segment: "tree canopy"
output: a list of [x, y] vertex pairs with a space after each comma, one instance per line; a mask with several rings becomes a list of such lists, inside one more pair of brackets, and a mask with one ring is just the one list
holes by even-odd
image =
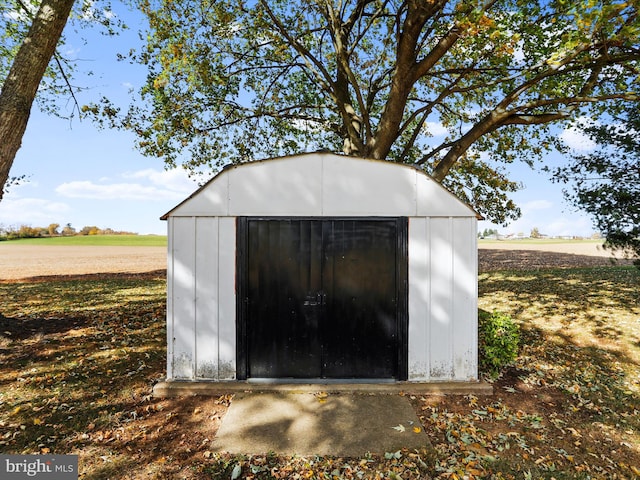
[[599, 146], [594, 152], [586, 155], [573, 154], [568, 164], [555, 170], [555, 179], [567, 184], [565, 195], [573, 204], [592, 215], [595, 227], [605, 235], [605, 247], [617, 250], [626, 250], [636, 258], [635, 263], [640, 267], [640, 111], [637, 103], [618, 113], [613, 113], [607, 124], [593, 123], [581, 126], [582, 130]]
[[137, 132], [143, 153], [164, 157], [169, 166], [179, 162], [194, 170], [215, 169], [227, 163], [320, 149], [418, 165], [470, 203], [488, 218], [500, 224], [519, 213], [507, 195], [518, 188], [518, 182], [506, 177], [504, 165], [517, 159], [533, 164], [551, 145], [554, 123], [565, 121], [587, 110], [596, 115], [605, 102], [635, 100], [638, 86], [638, 1], [606, 0], [301, 0], [143, 0], [141, 6], [151, 25], [145, 48], [133, 58], [149, 67], [148, 81], [141, 91], [142, 101], [124, 112], [107, 102], [86, 108]]

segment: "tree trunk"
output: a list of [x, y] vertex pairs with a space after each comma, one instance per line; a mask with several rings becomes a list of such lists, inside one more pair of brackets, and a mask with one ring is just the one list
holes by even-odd
[[2, 200], [5, 185], [16, 154], [21, 144], [30, 114], [32, 104], [45, 71], [52, 57], [68, 18], [75, 0], [43, 0], [26, 37], [17, 53], [10, 71], [3, 85], [0, 95], [0, 200]]
[[426, 2], [419, 0], [410, 2], [409, 10], [398, 43], [396, 69], [394, 73], [388, 98], [383, 111], [375, 137], [368, 142], [365, 156], [377, 159], [382, 159], [386, 158], [399, 135], [401, 125], [409, 96], [414, 85], [426, 72], [430, 71], [439, 60], [445, 55], [458, 40], [460, 33], [459, 28], [455, 25], [442, 37], [425, 58], [416, 62], [421, 48], [418, 44], [424, 26], [428, 19], [442, 6], [440, 1]]

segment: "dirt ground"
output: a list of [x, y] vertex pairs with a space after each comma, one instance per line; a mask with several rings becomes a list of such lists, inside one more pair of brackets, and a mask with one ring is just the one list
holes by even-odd
[[[162, 270], [166, 269], [166, 247], [146, 247], [54, 246], [26, 245], [10, 242], [0, 242], [0, 281], [32, 279], [42, 279], [53, 276], [81, 275], [110, 273], [125, 274], [137, 274]], [[497, 242], [479, 244], [479, 272], [504, 269], [531, 269], [555, 267], [604, 266], [611, 264], [611, 254], [599, 244], [591, 242], [579, 243], [520, 244]], [[628, 260], [620, 259], [619, 264], [630, 264]]]
[[624, 265], [632, 264], [631, 260], [623, 258], [620, 254], [613, 256], [610, 251], [604, 249], [601, 244], [592, 242], [542, 243], [531, 244], [510, 242], [496, 242], [486, 243], [479, 243], [478, 260], [478, 268], [480, 272], [487, 271], [511, 269], [531, 269], [609, 266], [613, 264]]
[[0, 242], [0, 280], [22, 280], [27, 278], [72, 275], [81, 275], [105, 273], [124, 273], [135, 274], [166, 269], [167, 247], [81, 246], [55, 246], [23, 245], [11, 242]]
[[[128, 321], [94, 322], [95, 310], [37, 318], [27, 315], [0, 315], [0, 332], [5, 334], [5, 370], [7, 392], [21, 388], [34, 394], [34, 403], [8, 403], [12, 417], [24, 416], [0, 426], [0, 448], [11, 452], [20, 437], [38, 429], [29, 448], [37, 444], [43, 454], [55, 449], [80, 454], [82, 478], [111, 478], [141, 480], [153, 478], [231, 478], [238, 458], [212, 453], [210, 445], [232, 400], [230, 396], [207, 398], [152, 399], [149, 384], [161, 375], [164, 363], [162, 344], [164, 311], [151, 303], [148, 310], [117, 314]], [[638, 478], [639, 453], [632, 423], [637, 403], [624, 403], [624, 408], [609, 408], [637, 398], [627, 391], [619, 391], [620, 358], [600, 349], [585, 348], [569, 343], [565, 349], [537, 337], [542, 330], [531, 329], [524, 341], [528, 356], [494, 383], [494, 396], [444, 396], [410, 397], [440, 461], [425, 459], [441, 478], [489, 478], [486, 465], [477, 459], [495, 457], [494, 471], [511, 471], [493, 478], [523, 478], [511, 467], [525, 465], [531, 478], [549, 478], [557, 468], [563, 471], [554, 478]], [[95, 247], [29, 246], [0, 241], [0, 283], [56, 280], [68, 277], [164, 275], [167, 254], [165, 247]], [[478, 253], [480, 270], [610, 265], [609, 254], [595, 243], [538, 244], [482, 243]], [[367, 478], [374, 478], [372, 472], [398, 471], [397, 478], [432, 478], [408, 474], [415, 452], [398, 459], [386, 456], [375, 459], [313, 458], [314, 469], [328, 477], [339, 466], [341, 475], [367, 467]], [[252, 456], [243, 463], [245, 478], [280, 478], [307, 478], [310, 457], [281, 457], [271, 454]], [[582, 306], [561, 290], [558, 308], [574, 320], [577, 306]], [[86, 401], [65, 383], [70, 383], [85, 382]], [[60, 392], [72, 392], [70, 397], [61, 401], [50, 392], [62, 385]], [[60, 362], [55, 376], [50, 372], [53, 357]], [[104, 398], [115, 401], [110, 411], [104, 406]], [[97, 345], [112, 349], [96, 355]], [[97, 313], [103, 318], [111, 317], [111, 310]], [[604, 320], [594, 313], [593, 325]], [[566, 366], [577, 355], [574, 369]], [[131, 370], [138, 364], [145, 370]]]

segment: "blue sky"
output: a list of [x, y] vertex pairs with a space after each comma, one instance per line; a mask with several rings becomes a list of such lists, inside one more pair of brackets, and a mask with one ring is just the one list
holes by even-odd
[[[69, 223], [78, 230], [86, 225], [140, 233], [166, 234], [166, 224], [158, 218], [195, 190], [198, 186], [181, 170], [165, 171], [162, 159], [144, 157], [134, 149], [134, 135], [126, 132], [98, 129], [90, 120], [66, 120], [44, 114], [34, 105], [22, 146], [17, 155], [11, 172], [12, 176], [28, 175], [27, 182], [11, 188], [0, 203], [0, 225], [9, 226], [28, 225], [36, 227], [57, 223], [63, 226]], [[145, 77], [145, 71], [139, 67], [116, 61], [116, 53], [125, 53], [139, 42], [134, 18], [130, 12], [123, 12], [131, 28], [117, 37], [107, 37], [95, 32], [80, 31], [85, 40], [68, 27], [65, 33], [68, 42], [58, 50], [67, 58], [76, 59], [80, 71], [93, 71], [94, 75], [78, 75], [73, 83], [88, 88], [77, 95], [81, 105], [98, 100], [104, 95], [125, 103], [131, 88], [141, 87]]]
[[[87, 225], [141, 233], [166, 234], [166, 224], [158, 218], [194, 191], [198, 186], [181, 170], [165, 171], [162, 159], [144, 157], [134, 149], [134, 137], [131, 133], [99, 129], [88, 120], [71, 122], [41, 113], [34, 106], [26, 133], [11, 172], [11, 176], [28, 175], [28, 180], [21, 185], [12, 187], [0, 203], [0, 225], [7, 227], [20, 225], [47, 226], [52, 223], [70, 224], [78, 230]], [[84, 32], [87, 42], [69, 32], [67, 44], [61, 50], [67, 57], [79, 59], [80, 67], [94, 70], [95, 76], [79, 77], [76, 82], [90, 88], [79, 95], [80, 104], [98, 100], [102, 95], [125, 99], [130, 89], [140, 87], [146, 73], [138, 67], [116, 61], [116, 53], [126, 53], [131, 46], [138, 44], [136, 29], [132, 24], [132, 29], [114, 39]], [[514, 165], [512, 169], [513, 178], [524, 183], [524, 189], [512, 196], [523, 212], [522, 218], [506, 227], [480, 222], [479, 229], [496, 228], [502, 233], [527, 234], [535, 227], [547, 235], [589, 235], [593, 232], [591, 219], [567, 205], [562, 198], [561, 187], [551, 183], [544, 174], [534, 172], [524, 165]], [[561, 134], [571, 146], [584, 151], [590, 147], [590, 143], [574, 132], [566, 131]], [[561, 162], [562, 158], [557, 156], [550, 161]]]

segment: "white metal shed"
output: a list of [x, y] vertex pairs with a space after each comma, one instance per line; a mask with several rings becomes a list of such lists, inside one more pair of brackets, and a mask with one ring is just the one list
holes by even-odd
[[161, 218], [168, 221], [167, 380], [221, 381], [255, 379], [323, 381], [329, 379], [356, 379], [424, 382], [477, 380], [477, 213], [420, 170], [401, 164], [323, 153], [313, 153], [228, 166], [201, 188]]

